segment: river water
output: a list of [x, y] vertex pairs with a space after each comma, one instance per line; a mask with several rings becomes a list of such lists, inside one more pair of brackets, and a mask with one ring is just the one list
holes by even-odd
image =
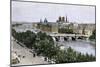
[[69, 47], [70, 47], [75, 50], [75, 51], [80, 52], [83, 54], [87, 54], [86, 53], [90, 55], [92, 54], [94, 57], [96, 55], [95, 48], [96, 50], [95, 45], [96, 44], [92, 44], [88, 41], [82, 40], [78, 40], [74, 41], [63, 41], [57, 42], [58, 44], [63, 46], [65, 50], [66, 49]]

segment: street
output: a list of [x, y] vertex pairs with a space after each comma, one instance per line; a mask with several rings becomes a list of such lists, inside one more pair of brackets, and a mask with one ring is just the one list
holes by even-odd
[[31, 49], [29, 49], [25, 47], [25, 48], [21, 46], [13, 40], [12, 41], [12, 45], [11, 43], [12, 47], [13, 48], [11, 48], [13, 52], [17, 52], [15, 53], [19, 56], [20, 60], [20, 63], [16, 64], [13, 64], [14, 66], [19, 65], [26, 65], [39, 64], [48, 64], [48, 62], [44, 61], [43, 57], [41, 56], [39, 56], [33, 57], [33, 54], [30, 52], [28, 51]]

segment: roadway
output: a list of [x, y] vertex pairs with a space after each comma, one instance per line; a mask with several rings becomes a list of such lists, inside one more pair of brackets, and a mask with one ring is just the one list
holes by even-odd
[[[14, 53], [15, 51], [17, 55], [20, 55], [19, 59], [20, 57], [20, 63], [16, 64], [12, 64], [12, 66], [21, 65], [26, 65], [39, 64], [48, 64], [48, 62], [46, 61], [44, 61], [44, 57], [40, 56], [33, 57], [33, 54], [30, 52], [29, 51], [31, 50], [25, 47], [20, 46], [16, 41], [12, 40], [11, 42], [13, 43], [11, 45], [13, 46], [11, 48]], [[23, 57], [24, 55], [24, 59]]]

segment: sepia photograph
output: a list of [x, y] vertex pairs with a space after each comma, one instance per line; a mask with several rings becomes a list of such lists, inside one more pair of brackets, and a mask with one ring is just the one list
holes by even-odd
[[10, 9], [11, 11], [11, 21], [10, 26], [11, 24], [10, 30], [11, 28], [10, 43], [11, 48], [10, 53], [10, 60], [11, 66], [15, 66], [36, 65], [40, 65], [59, 64], [77, 63], [90, 62], [95, 62], [96, 60], [96, 6], [94, 5], [75, 4], [63, 3], [58, 3], [44, 2], [32, 1], [28, 1], [12, 0], [11, 3]]

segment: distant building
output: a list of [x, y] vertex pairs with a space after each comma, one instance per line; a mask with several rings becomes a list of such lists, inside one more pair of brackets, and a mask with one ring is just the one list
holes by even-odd
[[[35, 22], [31, 25], [33, 25], [33, 28], [37, 28], [37, 24], [39, 23]], [[42, 22], [41, 21], [41, 23], [42, 23]]]
[[68, 19], [66, 15], [66, 22], [68, 22]]
[[45, 23], [49, 22], [48, 21], [45, 17], [44, 22]]
[[86, 35], [90, 35], [88, 36], [92, 35], [93, 30], [95, 30], [95, 24], [78, 24], [77, 30], [78, 32], [77, 33]]
[[62, 17], [62, 20], [60, 21], [65, 22], [65, 17]]
[[49, 22], [45, 24], [43, 23], [38, 25], [40, 26], [38, 28], [43, 31], [47, 32], [58, 33], [58, 23]]
[[[40, 23], [37, 24], [37, 28], [48, 33], [46, 32], [58, 33], [58, 31], [60, 28], [63, 28], [67, 30], [70, 29], [73, 30], [73, 33], [76, 33], [76, 34], [83, 34], [83, 35], [88, 35], [89, 36], [92, 35], [93, 30], [95, 30], [95, 24], [83, 24], [83, 23], [80, 23], [80, 24], [79, 23], [75, 23], [75, 22], [70, 22], [68, 20], [67, 15], [65, 20], [65, 17], [61, 17], [61, 16], [59, 16], [58, 20], [57, 20], [57, 22], [48, 22], [48, 20], [45, 17], [44, 22], [40, 21]], [[36, 25], [34, 25], [34, 28]], [[41, 22], [42, 22], [42, 23]]]
[[[66, 17], [62, 16], [62, 18], [60, 15], [57, 21], [59, 23], [63, 23], [68, 22], [67, 15]], [[66, 19], [65, 20], [65, 18], [66, 18]]]

